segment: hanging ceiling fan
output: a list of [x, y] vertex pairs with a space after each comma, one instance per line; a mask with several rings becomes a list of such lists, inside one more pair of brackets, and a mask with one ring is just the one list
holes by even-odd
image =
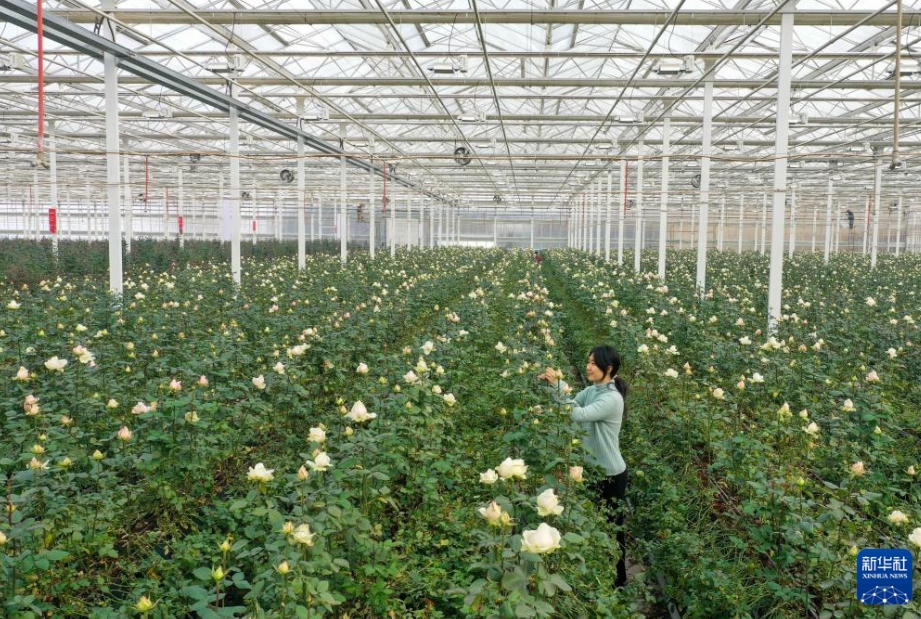
[[472, 159], [469, 150], [464, 146], [459, 146], [453, 150], [454, 161], [461, 166], [465, 166], [470, 164]]

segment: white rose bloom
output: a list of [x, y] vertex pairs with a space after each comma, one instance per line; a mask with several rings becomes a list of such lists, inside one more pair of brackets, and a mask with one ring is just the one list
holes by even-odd
[[446, 404], [450, 407], [455, 405], [456, 404], [456, 400], [455, 396], [451, 393], [450, 393], [443, 395], [443, 398]]
[[738, 340], [741, 345], [750, 345], [752, 344], [752, 340], [748, 337], [744, 336]]
[[804, 428], [804, 432], [812, 436], [817, 436], [820, 430], [819, 426], [815, 422], [811, 422], [808, 426]]
[[259, 462], [253, 467], [248, 468], [247, 480], [265, 483], [271, 481], [274, 477], [273, 475], [274, 469], [266, 469], [263, 463]]
[[315, 443], [323, 443], [326, 439], [326, 432], [322, 429], [318, 427], [311, 427], [309, 433], [308, 440]]
[[908, 540], [911, 544], [921, 549], [921, 527], [918, 527], [909, 535]]
[[558, 498], [555, 494], [553, 488], [549, 488], [537, 496], [537, 506], [538, 516], [560, 515], [565, 508], [559, 504]]
[[443, 394], [442, 393], [442, 388], [438, 385], [436, 385], [432, 387], [432, 392], [437, 395]]
[[499, 342], [495, 345], [495, 349], [501, 354], [501, 353], [505, 353], [507, 351], [507, 347], [501, 342]]
[[909, 519], [907, 515], [899, 510], [893, 510], [887, 517], [890, 523], [897, 524], [896, 525], [909, 523]]
[[895, 359], [897, 355], [897, 352], [895, 348], [888, 348], [887, 353], [890, 358], [891, 359]]
[[876, 300], [871, 297], [867, 297], [865, 301], [866, 305], [870, 307], [872, 307], [876, 305]]
[[871, 370], [866, 376], [866, 377], [867, 382], [877, 382], [879, 381], [879, 377], [876, 371], [875, 370]]
[[150, 407], [143, 402], [139, 401], [132, 409], [132, 413], [136, 415], [146, 413], [150, 411]]
[[361, 375], [365, 375], [369, 373], [369, 367], [364, 363], [360, 363], [356, 369], [356, 373], [360, 374]]
[[252, 378], [252, 383], [257, 389], [261, 390], [265, 389], [265, 379], [263, 375], [259, 375], [259, 376]]
[[15, 376], [14, 380], [21, 381], [29, 380], [29, 372], [24, 366], [20, 366]]
[[412, 370], [408, 371], [403, 377], [404, 382], [411, 384], [418, 382], [419, 378]]
[[525, 530], [522, 534], [521, 551], [537, 554], [551, 553], [560, 547], [560, 543], [561, 537], [559, 531], [545, 523], [541, 523], [536, 530]]
[[325, 452], [320, 452], [316, 454], [314, 461], [306, 460], [306, 465], [314, 471], [326, 471], [331, 465], [331, 460]]
[[750, 379], [750, 382], [755, 383], [764, 383], [764, 379], [762, 375], [755, 371]]
[[669, 368], [670, 369], [666, 370], [665, 375], [666, 376], [670, 378], [676, 378], [680, 375], [679, 374], [675, 369]]
[[56, 356], [54, 356], [43, 363], [48, 370], [62, 372], [68, 363], [67, 359], [60, 359]]
[[273, 367], [273, 371], [274, 371], [278, 374], [285, 374], [285, 366], [279, 360]]
[[364, 404], [360, 401], [356, 401], [350, 411], [346, 416], [348, 418], [356, 423], [362, 423], [376, 418], [377, 414], [368, 412]]
[[479, 508], [478, 513], [482, 516], [492, 525], [498, 526], [500, 524], [503, 511], [501, 507], [495, 501], [491, 501], [487, 507]]
[[480, 474], [480, 482], [484, 484], [489, 485], [494, 484], [498, 479], [498, 475], [494, 469], [488, 469], [488, 470]]
[[515, 478], [526, 479], [527, 467], [522, 459], [517, 459], [507, 458], [495, 469], [499, 476], [499, 477], [505, 480]]
[[435, 350], [435, 346], [433, 342], [429, 340], [424, 343], [421, 349], [425, 355], [428, 355]]
[[7, 309], [15, 310], [20, 308], [21, 304], [17, 303], [15, 300], [11, 300], [6, 305]]
[[312, 533], [308, 524], [299, 524], [291, 534], [291, 538], [293, 542], [310, 547], [314, 545], [313, 538], [316, 534]]

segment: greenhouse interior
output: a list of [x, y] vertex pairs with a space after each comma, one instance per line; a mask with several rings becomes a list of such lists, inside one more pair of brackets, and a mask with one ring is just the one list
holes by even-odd
[[921, 3], [900, 0], [36, 0], [0, 0], [0, 382], [0, 618], [322, 618], [921, 619], [921, 192]]

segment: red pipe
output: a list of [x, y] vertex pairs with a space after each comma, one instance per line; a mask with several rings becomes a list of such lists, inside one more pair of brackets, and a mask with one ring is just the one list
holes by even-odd
[[37, 5], [37, 57], [38, 67], [37, 71], [38, 89], [38, 127], [37, 148], [40, 155], [43, 151], [44, 117], [44, 79], [43, 30], [43, 0], [38, 0]]

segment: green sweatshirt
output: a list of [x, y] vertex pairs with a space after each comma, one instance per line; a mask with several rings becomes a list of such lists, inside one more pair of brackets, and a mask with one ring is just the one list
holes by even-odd
[[581, 423], [586, 432], [584, 443], [590, 453], [587, 462], [603, 467], [609, 476], [620, 474], [627, 469], [619, 448], [619, 435], [623, 418], [624, 402], [613, 381], [605, 384], [588, 386], [572, 399], [565, 395], [569, 385], [560, 379], [555, 388], [550, 388], [555, 400], [560, 404], [572, 405], [571, 420]]

